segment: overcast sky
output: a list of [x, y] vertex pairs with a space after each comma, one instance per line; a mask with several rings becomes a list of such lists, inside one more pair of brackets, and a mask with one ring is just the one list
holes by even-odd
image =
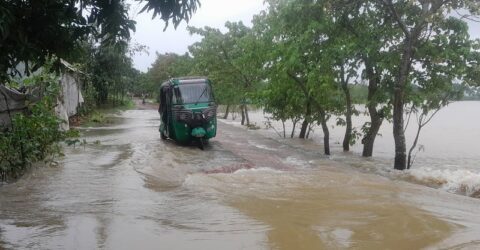
[[[162, 53], [171, 52], [182, 54], [188, 51], [188, 46], [195, 42], [200, 40], [198, 36], [190, 36], [186, 29], [187, 25], [184, 21], [175, 31], [172, 25], [164, 32], [164, 22], [157, 17], [154, 21], [151, 18], [151, 14], [148, 13], [136, 14], [140, 8], [138, 4], [133, 4], [131, 11], [135, 20], [137, 21], [136, 30], [133, 36], [133, 42], [148, 46], [149, 55], [142, 53], [134, 56], [134, 64], [136, 68], [142, 71], [147, 71], [156, 58], [156, 52]], [[201, 0], [201, 6], [193, 16], [188, 25], [198, 27], [210, 26], [211, 27], [222, 28], [226, 21], [241, 21], [250, 26], [253, 15], [259, 13], [264, 7], [263, 0]]]
[[[156, 52], [162, 53], [171, 52], [182, 54], [188, 51], [188, 46], [195, 42], [200, 40], [198, 36], [190, 36], [186, 29], [187, 24], [183, 22], [175, 31], [172, 25], [164, 32], [164, 22], [158, 18], [151, 20], [151, 14], [147, 13], [137, 14], [141, 6], [136, 3], [132, 5], [131, 13], [137, 22], [136, 31], [133, 36], [133, 42], [139, 43], [147, 46], [149, 54], [138, 54], [134, 56], [134, 64], [137, 69], [146, 72], [156, 58]], [[251, 18], [265, 8], [262, 0], [201, 0], [201, 6], [193, 16], [188, 25], [198, 27], [211, 26], [209, 27], [223, 28], [226, 21], [243, 21], [246, 25], [251, 26]], [[470, 32], [473, 38], [480, 38], [480, 23], [470, 22]]]

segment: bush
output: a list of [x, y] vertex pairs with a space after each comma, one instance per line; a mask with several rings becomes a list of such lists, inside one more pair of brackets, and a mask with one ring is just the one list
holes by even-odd
[[43, 77], [38, 85], [43, 85], [45, 90], [43, 98], [38, 103], [30, 105], [27, 112], [15, 115], [12, 120], [11, 126], [7, 128], [0, 128], [0, 180], [5, 181], [11, 178], [18, 178], [32, 163], [44, 160], [49, 156], [54, 156], [60, 153], [60, 147], [57, 142], [65, 139], [66, 133], [60, 130], [59, 126], [63, 121], [58, 118], [54, 112], [54, 108], [59, 90], [58, 82], [55, 77], [50, 78], [45, 82], [46, 78]]
[[41, 102], [33, 106], [29, 115], [19, 114], [14, 117], [11, 128], [0, 133], [0, 175], [4, 181], [8, 178], [16, 178], [22, 174], [26, 168], [35, 162], [43, 160], [48, 156], [60, 153], [60, 148], [57, 142], [64, 138], [64, 133], [59, 130], [60, 121], [45, 103]]

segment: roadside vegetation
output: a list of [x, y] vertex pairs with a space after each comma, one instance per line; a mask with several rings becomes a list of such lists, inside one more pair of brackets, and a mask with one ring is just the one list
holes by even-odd
[[[100, 123], [105, 122], [105, 117], [98, 110], [104, 108], [127, 108], [133, 105], [131, 98], [134, 94], [144, 94], [145, 75], [132, 67], [132, 56], [136, 53], [142, 53], [144, 46], [130, 43], [130, 33], [135, 30], [135, 22], [128, 15], [129, 4], [122, 0], [104, 1], [77, 0], [71, 1], [54, 0], [48, 1], [30, 1], [14, 0], [0, 2], [0, 84], [19, 89], [28, 87], [40, 89], [42, 94], [38, 102], [30, 103], [24, 112], [13, 115], [9, 126], [0, 127], [0, 182], [14, 179], [22, 175], [33, 163], [53, 160], [55, 156], [61, 154], [61, 148], [58, 143], [62, 141], [74, 145], [79, 142], [78, 131], [61, 131], [60, 126], [64, 121], [58, 118], [55, 111], [59, 90], [60, 60], [66, 60], [82, 73], [82, 90], [85, 102], [78, 110], [77, 122], [83, 120]], [[165, 21], [165, 25], [177, 25], [181, 22], [189, 19], [199, 4], [198, 0], [192, 0], [172, 3], [163, 1], [146, 0], [136, 4], [141, 6], [143, 12], [147, 12]]]
[[55, 157], [61, 153], [60, 148], [57, 142], [63, 140], [72, 135], [72, 133], [59, 130], [59, 126], [63, 121], [57, 117], [54, 111], [59, 90], [58, 78], [53, 73], [47, 73], [25, 80], [37, 85], [41, 84], [45, 91], [39, 102], [30, 104], [27, 112], [18, 114], [14, 116], [9, 127], [0, 129], [0, 181], [18, 177], [30, 166], [34, 163], [48, 158], [48, 161], [52, 161]]

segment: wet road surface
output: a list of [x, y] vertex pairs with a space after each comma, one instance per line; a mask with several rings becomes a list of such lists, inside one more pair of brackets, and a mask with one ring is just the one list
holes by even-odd
[[83, 135], [89, 143], [75, 148], [68, 147], [58, 166], [34, 169], [18, 182], [0, 187], [0, 249], [345, 249], [416, 249], [420, 248], [475, 249], [480, 248], [480, 200], [461, 196], [400, 181], [394, 181], [375, 175], [364, 174], [321, 155], [321, 150], [313, 145], [295, 141], [288, 143], [267, 138], [254, 131], [247, 131], [219, 122], [219, 134], [204, 152], [194, 146], [184, 147], [169, 141], [161, 141], [157, 130], [159, 121], [156, 110], [131, 110], [114, 115], [112, 124], [81, 129]]

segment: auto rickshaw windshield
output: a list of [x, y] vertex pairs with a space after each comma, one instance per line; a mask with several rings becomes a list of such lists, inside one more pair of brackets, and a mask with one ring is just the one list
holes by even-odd
[[184, 84], [178, 85], [178, 87], [179, 91], [176, 93], [179, 100], [181, 100], [183, 104], [200, 103], [205, 102], [209, 102], [213, 101], [211, 89], [210, 85], [206, 83], [197, 83], [193, 84]]

